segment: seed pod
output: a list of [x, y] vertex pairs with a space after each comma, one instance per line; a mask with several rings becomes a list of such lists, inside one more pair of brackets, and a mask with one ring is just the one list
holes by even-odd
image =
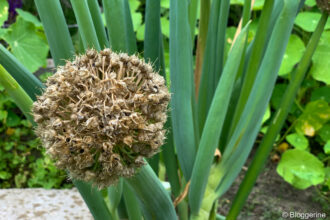
[[47, 87], [44, 92], [33, 105], [33, 113], [37, 123], [36, 133], [40, 137], [50, 156], [55, 160], [58, 167], [67, 170], [72, 178], [88, 181], [102, 189], [114, 183], [121, 177], [129, 177], [135, 174], [136, 169], [142, 166], [144, 157], [150, 157], [158, 152], [164, 141], [165, 133], [163, 126], [167, 118], [167, 107], [170, 99], [170, 95], [166, 86], [164, 78], [153, 71], [151, 65], [135, 56], [130, 56], [124, 53], [118, 54], [106, 49], [99, 53], [93, 49], [87, 51], [85, 55], [77, 56], [74, 61], [69, 61], [63, 66], [58, 67], [57, 72], [47, 80]]

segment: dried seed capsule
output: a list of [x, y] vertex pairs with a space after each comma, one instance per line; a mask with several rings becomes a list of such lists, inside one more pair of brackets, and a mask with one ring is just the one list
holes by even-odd
[[91, 182], [100, 188], [106, 187], [114, 183], [121, 177], [128, 177], [134, 175], [136, 168], [143, 166], [143, 157], [150, 157], [158, 152], [164, 141], [165, 133], [163, 126], [166, 120], [167, 108], [170, 96], [163, 78], [153, 71], [151, 66], [136, 56], [131, 56], [123, 53], [117, 54], [108, 49], [98, 52], [94, 50], [88, 50], [85, 55], [78, 56], [72, 61], [68, 61], [64, 66], [60, 66], [55, 74], [47, 79], [47, 88], [34, 104], [33, 111], [35, 119], [38, 125], [36, 132], [43, 142], [48, 154], [55, 160], [58, 167], [69, 171], [69, 175], [73, 178]]

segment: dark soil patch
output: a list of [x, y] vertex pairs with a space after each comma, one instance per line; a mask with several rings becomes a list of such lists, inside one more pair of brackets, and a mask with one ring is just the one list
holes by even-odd
[[[327, 217], [326, 219], [330, 219], [330, 206], [324, 198], [320, 194], [317, 188], [311, 187], [305, 190], [298, 190], [286, 182], [277, 174], [276, 169], [277, 163], [269, 161], [263, 171], [259, 176], [253, 189], [249, 196], [247, 201], [240, 214], [237, 220], [273, 220], [282, 219], [282, 213], [298, 212], [301, 213], [325, 213]], [[222, 215], [226, 216], [230, 208], [232, 202], [237, 192], [246, 172], [246, 169], [243, 169], [229, 190], [219, 199], [219, 208], [218, 212]], [[251, 155], [246, 164], [246, 168], [250, 163], [252, 158]]]

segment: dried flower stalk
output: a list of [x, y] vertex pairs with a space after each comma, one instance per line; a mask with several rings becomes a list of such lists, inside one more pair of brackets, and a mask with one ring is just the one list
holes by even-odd
[[129, 56], [124, 53], [117, 54], [108, 49], [98, 52], [92, 49], [87, 51], [85, 55], [77, 56], [73, 62], [68, 61], [65, 66], [59, 67], [56, 73], [47, 80], [47, 87], [44, 92], [33, 105], [34, 118], [38, 125], [36, 132], [41, 139], [49, 155], [55, 160], [58, 167], [67, 170], [71, 177], [90, 182], [102, 189], [116, 182], [119, 177], [128, 177], [133, 175], [136, 169], [144, 164], [143, 157], [150, 157], [159, 151], [160, 146], [164, 144], [165, 132], [163, 126], [167, 117], [167, 108], [170, 96], [163, 77], [153, 71], [152, 66], [135, 56]]

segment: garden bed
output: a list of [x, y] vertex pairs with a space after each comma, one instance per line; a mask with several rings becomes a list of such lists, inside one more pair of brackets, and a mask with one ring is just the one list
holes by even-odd
[[[278, 175], [276, 171], [277, 163], [273, 161], [269, 160], [264, 170], [259, 176], [255, 185], [251, 192], [245, 205], [238, 218], [238, 220], [273, 220], [282, 219], [282, 213], [296, 212], [303, 213], [326, 213], [328, 217], [330, 214], [330, 209], [329, 205], [323, 197], [319, 193], [317, 188], [313, 187], [303, 190], [296, 189], [291, 185], [283, 180], [283, 178]], [[227, 214], [230, 208], [231, 203], [233, 200], [246, 173], [246, 169], [243, 169], [240, 174], [226, 194], [219, 199], [219, 213], [223, 215]], [[246, 168], [251, 162], [251, 155], [245, 166]], [[253, 157], [254, 152], [250, 153]]]

